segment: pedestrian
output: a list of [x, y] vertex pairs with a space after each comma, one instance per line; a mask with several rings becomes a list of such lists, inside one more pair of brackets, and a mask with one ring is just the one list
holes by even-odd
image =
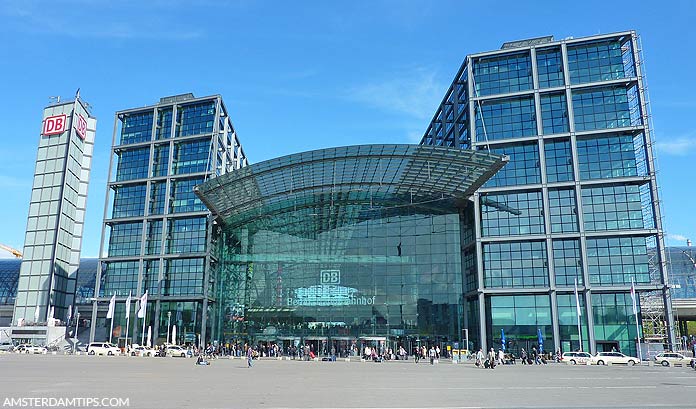
[[247, 348], [246, 354], [247, 358], [248, 368], [251, 368], [252, 366], [253, 352], [253, 350], [250, 345]]
[[501, 348], [500, 350], [499, 348], [498, 353], [498, 363], [499, 365], [503, 365], [505, 362], [505, 355]]
[[428, 355], [430, 360], [430, 364], [433, 365], [436, 358], [436, 351], [434, 347], [432, 345], [428, 351]]
[[482, 348], [479, 348], [478, 352], [476, 354], [476, 359], [475, 363], [477, 367], [483, 367], [484, 355], [482, 351]]
[[493, 369], [495, 368], [496, 362], [496, 354], [494, 350], [495, 349], [491, 347], [487, 357], [488, 368]]
[[529, 362], [527, 362], [528, 358], [527, 353], [523, 347], [521, 350], [521, 352], [520, 357], [522, 361], [522, 364], [525, 365]]

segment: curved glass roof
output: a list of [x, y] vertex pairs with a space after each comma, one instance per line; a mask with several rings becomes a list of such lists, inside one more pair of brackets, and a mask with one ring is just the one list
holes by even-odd
[[[14, 304], [16, 295], [22, 260], [16, 259], [0, 259], [0, 305]], [[88, 303], [88, 298], [93, 297], [98, 265], [98, 259], [94, 258], [81, 258], [77, 275], [77, 303]]]
[[439, 203], [455, 201], [463, 201], [507, 163], [508, 157], [482, 152], [453, 148], [419, 145], [394, 144], [390, 145], [358, 145], [317, 150], [288, 155], [251, 165], [212, 179], [196, 187], [195, 192], [213, 213], [217, 215], [228, 225], [240, 225], [256, 219], [291, 211], [296, 214], [303, 209], [311, 216], [313, 209], [333, 208], [370, 209], [396, 208], [405, 204], [419, 204], [435, 206]]

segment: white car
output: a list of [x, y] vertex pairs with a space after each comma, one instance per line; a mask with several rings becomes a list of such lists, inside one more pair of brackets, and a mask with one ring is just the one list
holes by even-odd
[[132, 356], [145, 356], [147, 357], [154, 356], [155, 351], [151, 348], [134, 344], [129, 349], [129, 354]]
[[591, 364], [602, 365], [607, 365], [608, 363], [615, 364], [626, 364], [630, 367], [641, 362], [638, 358], [634, 357], [627, 356], [619, 352], [598, 352], [591, 360]]
[[15, 350], [15, 351], [19, 353], [32, 354], [46, 354], [47, 352], [47, 348], [43, 346], [40, 346], [28, 344], [23, 344], [18, 346]]
[[587, 362], [591, 361], [592, 357], [589, 353], [585, 352], [566, 352], [562, 354], [561, 362], [568, 363], [572, 365], [581, 364], [587, 364]]
[[669, 352], [661, 352], [653, 358], [656, 363], [659, 363], [663, 366], [668, 366], [677, 364], [680, 365], [688, 365], [694, 367], [695, 359], [687, 357], [679, 353]]
[[121, 352], [120, 348], [114, 345], [107, 342], [93, 342], [88, 345], [87, 350], [88, 355], [109, 355], [107, 356], [119, 355]]
[[180, 346], [176, 345], [168, 345], [166, 348], [166, 353], [168, 356], [177, 357], [186, 357], [187, 355], [186, 350]]

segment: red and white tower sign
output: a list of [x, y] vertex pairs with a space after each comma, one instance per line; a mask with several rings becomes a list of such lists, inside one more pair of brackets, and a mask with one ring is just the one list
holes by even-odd
[[[63, 133], [66, 129], [67, 115], [63, 114], [59, 115], [48, 117], [44, 120], [42, 132], [42, 135], [46, 136], [51, 135], [59, 134]], [[86, 122], [85, 125], [86, 128]]]

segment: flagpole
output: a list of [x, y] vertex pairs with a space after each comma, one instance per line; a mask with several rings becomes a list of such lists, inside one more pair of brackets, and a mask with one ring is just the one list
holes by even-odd
[[141, 340], [143, 345], [144, 345], [145, 335], [146, 316], [146, 311], [144, 311], [143, 318], [143, 327], [142, 336], [142, 340]]
[[127, 307], [126, 315], [127, 321], [126, 331], [124, 347], [126, 348], [126, 352], [127, 352], [128, 346], [128, 335], [129, 329], [130, 311], [130, 298], [131, 294], [129, 292], [129, 297], [126, 303]]
[[73, 345], [73, 353], [74, 355], [77, 349], [77, 343], [79, 342], [78, 333], [79, 315], [80, 315], [79, 312], [76, 306], [76, 311], [75, 316], [76, 314], [75, 333], [75, 341]]
[[[142, 345], [145, 345], [145, 339], [146, 313], [146, 307], [143, 312], [143, 323], [142, 336], [141, 341]], [[141, 304], [140, 308], [144, 308], [143, 307]], [[142, 300], [141, 303], [142, 304]]]
[[578, 291], [577, 284], [577, 276], [575, 279], [575, 289], [576, 305], [576, 309], [578, 325], [579, 347], [579, 351], [582, 352], [583, 350], [583, 345], [581, 331], [581, 307], [580, 307]]

